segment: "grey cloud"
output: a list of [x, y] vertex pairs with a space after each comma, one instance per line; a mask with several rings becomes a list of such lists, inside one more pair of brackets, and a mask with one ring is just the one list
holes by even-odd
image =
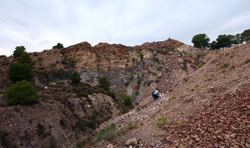
[[212, 0], [208, 1], [202, 0], [159, 0], [155, 1], [145, 0], [107, 0], [103, 1], [99, 0], [85, 0], [81, 1], [77, 0], [55, 0], [51, 1], [47, 0], [25, 0], [21, 1], [17, 0], [0, 1], [0, 54], [10, 55], [16, 46], [20, 45], [24, 45], [28, 51], [39, 51], [50, 48], [57, 43], [60, 42], [67, 46], [80, 42], [87, 41], [93, 45], [100, 43], [98, 42], [119, 43], [132, 46], [141, 44], [145, 42], [158, 41], [165, 40], [170, 37], [181, 41], [187, 44], [191, 44], [191, 40], [193, 36], [199, 33], [206, 33], [213, 41], [220, 34], [232, 34], [239, 33], [250, 28], [250, 9], [248, 8], [250, 4], [250, 0]]

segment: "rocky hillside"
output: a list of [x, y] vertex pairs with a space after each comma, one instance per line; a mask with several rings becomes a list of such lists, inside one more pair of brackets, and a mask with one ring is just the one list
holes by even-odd
[[[228, 48], [221, 50], [211, 50], [211, 51], [196, 49], [186, 45], [181, 46], [175, 51], [168, 53], [165, 57], [168, 62], [167, 67], [174, 67], [165, 73], [168, 77], [164, 79], [164, 74], [156, 74], [150, 73], [148, 76], [148, 82], [153, 75], [155, 79], [160, 79], [156, 86], [161, 89], [164, 94], [158, 102], [154, 103], [150, 93], [155, 84], [145, 85], [142, 95], [145, 95], [135, 110], [123, 115], [110, 120], [102, 124], [99, 128], [106, 129], [111, 124], [116, 125], [118, 136], [112, 140], [100, 142], [90, 147], [102, 147], [111, 146], [124, 147], [128, 146], [149, 147], [217, 147], [221, 146], [226, 147], [249, 147], [249, 141], [248, 137], [249, 129], [249, 124], [247, 116], [249, 111], [249, 101], [250, 55], [250, 43], [240, 46]], [[163, 56], [159, 54], [157, 57]], [[165, 82], [165, 86], [161, 87]]]
[[[147, 62], [152, 61], [152, 57], [156, 58], [160, 53], [166, 55], [168, 51], [175, 49], [184, 44], [168, 38], [165, 42], [147, 43], [141, 46], [131, 47], [120, 45], [101, 43], [93, 47], [86, 42], [78, 44], [62, 49], [57, 49], [45, 50], [39, 53], [29, 53], [32, 59], [36, 63], [33, 67], [34, 77], [32, 82], [38, 92], [40, 98], [34, 105], [28, 106], [19, 105], [7, 106], [5, 92], [14, 82], [10, 81], [7, 75], [10, 64], [17, 61], [14, 57], [9, 57], [0, 59], [1, 66], [0, 71], [1, 75], [0, 84], [0, 102], [1, 106], [0, 110], [1, 114], [0, 125], [2, 147], [70, 147], [87, 140], [92, 137], [93, 132], [100, 124], [129, 110], [124, 104], [123, 96], [126, 94], [132, 96], [134, 103], [139, 103], [139, 97], [143, 95], [142, 91], [147, 80], [148, 66]], [[111, 90], [115, 92], [104, 91], [96, 86], [98, 79], [105, 75], [111, 83]], [[79, 85], [71, 85], [69, 78], [74, 71], [80, 72], [82, 81]], [[152, 82], [152, 85], [157, 85], [158, 82]], [[160, 62], [156, 60], [155, 65]]]
[[[222, 105], [222, 109], [217, 113], [224, 116], [222, 110], [226, 110], [228, 106], [242, 106], [241, 101], [232, 101], [250, 97], [246, 92], [242, 96], [235, 96], [227, 97], [229, 93], [233, 93], [237, 90], [247, 92], [250, 73], [250, 52], [250, 44], [219, 50], [204, 50], [192, 47], [172, 39], [161, 42], [146, 43], [140, 46], [130, 47], [122, 45], [102, 43], [92, 47], [87, 41], [66, 48], [46, 50], [39, 53], [29, 53], [35, 63], [33, 67], [34, 77], [32, 81], [40, 97], [34, 105], [28, 106], [19, 105], [7, 106], [6, 102], [7, 98], [4, 92], [14, 83], [6, 76], [10, 63], [15, 62], [14, 57], [0, 58], [0, 71], [1, 75], [0, 84], [0, 137], [2, 147], [84, 147], [110, 147], [114, 146], [123, 147], [133, 145], [139, 147], [145, 147], [202, 146], [206, 144], [206, 139], [211, 140], [209, 136], [201, 138], [199, 133], [191, 133], [195, 128], [194, 123], [204, 126], [211, 126], [204, 122], [209, 118], [202, 118], [202, 113], [211, 114], [211, 118], [220, 124], [224, 120], [211, 113], [226, 100], [231, 103]], [[98, 87], [98, 79], [105, 75], [111, 83], [110, 91], [106, 91]], [[80, 74], [82, 82], [76, 85], [71, 84], [69, 79], [74, 70]], [[157, 86], [163, 95], [156, 104], [152, 102], [151, 93]], [[126, 106], [123, 99], [125, 95], [131, 95], [135, 109]], [[238, 127], [235, 126], [236, 130], [216, 135], [223, 138], [224, 134], [228, 135], [235, 134], [239, 137], [248, 135], [237, 131]], [[245, 123], [244, 128], [249, 126], [247, 120], [241, 120], [239, 115], [231, 118]], [[182, 130], [176, 130], [180, 128], [185, 128], [186, 137], [179, 136]], [[222, 130], [221, 126], [213, 127], [213, 131]], [[230, 118], [231, 114], [225, 114], [224, 118]], [[250, 143], [244, 138], [245, 146]], [[208, 127], [200, 127], [204, 132]], [[231, 140], [235, 145], [240, 145]], [[248, 103], [242, 103], [247, 107]], [[223, 144], [227, 145], [224, 139]], [[187, 143], [192, 139], [192, 143]]]

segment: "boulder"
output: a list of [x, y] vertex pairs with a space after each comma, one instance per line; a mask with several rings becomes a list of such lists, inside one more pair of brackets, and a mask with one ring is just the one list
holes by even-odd
[[146, 106], [153, 100], [152, 97], [148, 97], [146, 98], [140, 102], [138, 106], [137, 107], [138, 110], [140, 110]]
[[125, 144], [127, 146], [133, 145], [131, 146], [133, 146], [137, 144], [137, 139], [135, 138], [130, 138], [132, 139], [128, 139]]
[[163, 72], [157, 72], [157, 77], [160, 78], [161, 78], [163, 74], [161, 73]]
[[115, 147], [111, 144], [110, 144], [105, 147], [107, 148], [111, 148]]

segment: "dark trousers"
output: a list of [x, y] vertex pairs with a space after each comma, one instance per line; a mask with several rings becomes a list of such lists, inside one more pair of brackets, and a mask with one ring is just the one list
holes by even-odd
[[158, 97], [159, 96], [154, 94], [153, 97], [155, 102], [156, 100], [157, 102]]

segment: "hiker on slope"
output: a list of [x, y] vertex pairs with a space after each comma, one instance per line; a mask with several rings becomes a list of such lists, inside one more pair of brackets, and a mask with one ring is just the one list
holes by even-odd
[[160, 98], [160, 92], [158, 88], [156, 88], [154, 92], [153, 90], [152, 96], [153, 95], [154, 102], [156, 102], [158, 98], [159, 96]]

